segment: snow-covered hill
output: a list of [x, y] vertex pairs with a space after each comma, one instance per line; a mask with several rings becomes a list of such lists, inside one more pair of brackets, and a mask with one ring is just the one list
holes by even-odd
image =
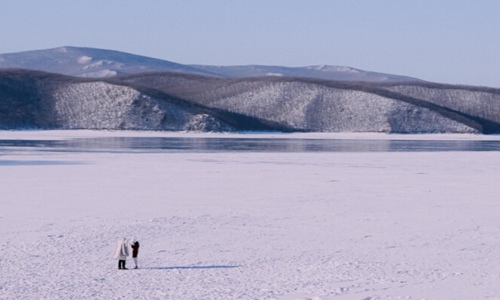
[[188, 73], [222, 77], [252, 77], [269, 76], [306, 77], [332, 80], [382, 82], [405, 82], [418, 80], [410, 77], [387, 74], [365, 71], [343, 66], [330, 66], [326, 65], [302, 67], [258, 66], [253, 65], [245, 66], [221, 66], [187, 65], [116, 51], [92, 48], [72, 47], [67, 46], [53, 49], [29, 51], [16, 53], [0, 54], [0, 68], [21, 68], [75, 76], [96, 78], [109, 77], [122, 74], [132, 74], [144, 72], [161, 71]]
[[500, 90], [496, 89], [433, 84], [420, 82], [387, 84], [377, 83], [346, 83], [334, 81], [282, 78], [277, 77], [269, 78], [239, 79], [209, 78], [199, 76], [175, 74], [141, 74], [119, 78], [124, 81], [161, 90], [171, 95], [207, 106], [238, 113], [278, 123], [294, 130], [305, 131], [354, 132], [440, 133], [447, 132], [469, 132], [496, 133], [500, 132], [500, 114], [496, 113], [500, 108]]
[[50, 129], [54, 128], [67, 129], [106, 129], [196, 131], [224, 131], [257, 129], [262, 130], [271, 130], [275, 127], [267, 126], [254, 118], [242, 116], [235, 113], [225, 113], [158, 92], [143, 93], [134, 88], [102, 81], [81, 79], [46, 73], [32, 71], [9, 70], [0, 73], [0, 128], [6, 129], [35, 128]]
[[500, 90], [496, 89], [443, 85], [426, 83], [350, 83], [312, 79], [270, 77], [248, 78], [223, 78], [177, 73], [153, 73], [122, 76], [105, 79], [88, 79], [24, 70], [9, 70], [0, 72], [0, 128], [127, 129], [138, 130], [255, 131], [369, 132], [412, 133], [500, 133]]

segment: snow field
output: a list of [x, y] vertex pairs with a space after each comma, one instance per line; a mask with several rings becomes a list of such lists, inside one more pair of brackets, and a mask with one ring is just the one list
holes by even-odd
[[[0, 201], [0, 299], [370, 299], [500, 299], [500, 231], [498, 191], [499, 157], [497, 152], [372, 153], [125, 153], [45, 152], [26, 149], [3, 149], [0, 156], [0, 177], [2, 181], [2, 195]], [[119, 271], [111, 253], [121, 237], [135, 237], [140, 241], [139, 270]], [[133, 267], [132, 259], [127, 259], [127, 267]]]

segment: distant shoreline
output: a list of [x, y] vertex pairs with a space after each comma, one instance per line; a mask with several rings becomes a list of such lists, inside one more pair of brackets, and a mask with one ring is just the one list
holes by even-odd
[[104, 130], [0, 130], [0, 140], [16, 139], [61, 140], [74, 138], [97, 137], [172, 137], [201, 138], [258, 138], [263, 139], [267, 138], [272, 139], [367, 139], [390, 140], [495, 140], [500, 140], [500, 135], [470, 134], [403, 134], [381, 133], [334, 133], [330, 132], [322, 133], [288, 133], [266, 132], [217, 133], [182, 132], [164, 131]]

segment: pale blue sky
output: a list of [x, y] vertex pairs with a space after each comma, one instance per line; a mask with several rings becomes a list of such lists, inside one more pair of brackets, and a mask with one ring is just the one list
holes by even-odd
[[500, 87], [500, 0], [494, 0], [295, 0], [36, 0], [0, 0], [0, 53], [5, 53], [68, 46], [82, 46], [117, 50], [189, 64], [239, 65], [254, 64], [300, 66], [324, 64], [349, 66], [361, 69], [416, 77], [430, 81]]

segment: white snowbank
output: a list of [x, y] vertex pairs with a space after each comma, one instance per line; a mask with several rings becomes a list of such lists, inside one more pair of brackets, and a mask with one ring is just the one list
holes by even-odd
[[[3, 151], [0, 147], [0, 178], [2, 182], [0, 205], [0, 298], [5, 299], [470, 299], [500, 299], [500, 235], [498, 189], [500, 157], [496, 152], [375, 153], [96, 153], [25, 151]], [[105, 136], [171, 136], [177, 134], [154, 132], [33, 131], [14, 132], [0, 132], [1, 139], [44, 139]], [[117, 241], [123, 237], [136, 237], [141, 243], [139, 270], [119, 271], [112, 254]], [[265, 137], [325, 137], [321, 134], [290, 135], [274, 134]], [[453, 135], [445, 138], [478, 139], [497, 137]], [[374, 138], [370, 135], [339, 135], [345, 138]], [[427, 136], [436, 140], [444, 136]], [[129, 258], [127, 267], [134, 266]]]

